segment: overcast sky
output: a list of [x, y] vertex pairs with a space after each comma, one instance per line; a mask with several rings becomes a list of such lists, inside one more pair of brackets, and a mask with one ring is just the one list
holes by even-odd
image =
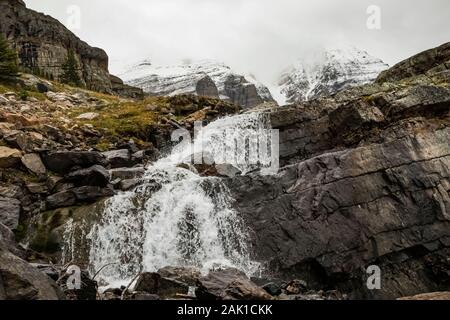
[[[110, 57], [111, 71], [116, 72], [121, 66], [130, 64], [141, 58], [147, 58], [159, 63], [171, 63], [184, 59], [213, 59], [225, 62], [240, 72], [251, 72], [264, 82], [274, 80], [282, 69], [321, 46], [331, 47], [340, 43], [352, 44], [382, 59], [391, 65], [418, 52], [450, 41], [450, 0], [444, 0], [312, 0], [308, 1], [300, 0], [25, 0], [28, 7], [49, 14], [64, 23], [73, 25], [73, 14], [67, 13], [71, 5], [79, 6], [81, 14], [80, 28], [73, 30], [78, 36], [92, 45], [105, 49]], [[367, 27], [367, 8], [371, 5], [377, 5], [381, 10], [381, 30], [372, 30]]]

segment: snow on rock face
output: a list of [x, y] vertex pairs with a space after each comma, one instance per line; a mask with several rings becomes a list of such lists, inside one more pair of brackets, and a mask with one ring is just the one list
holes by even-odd
[[357, 86], [373, 82], [381, 72], [387, 69], [388, 65], [381, 60], [370, 55], [364, 51], [350, 46], [337, 49], [325, 50], [318, 55], [311, 61], [307, 63], [299, 61], [280, 76], [279, 87], [274, 90], [274, 94], [280, 104], [301, 102], [315, 99], [319, 97], [333, 94], [348, 87]]
[[237, 104], [245, 108], [252, 107], [268, 101], [274, 101], [267, 87], [266, 87], [251, 76], [245, 76], [237, 74], [229, 67], [224, 64], [209, 60], [200, 61], [171, 66], [161, 66], [152, 64], [150, 61], [146, 60], [131, 68], [121, 75], [126, 82], [142, 89], [148, 94], [160, 96], [171, 96], [181, 94], [191, 94], [206, 95], [220, 98]]

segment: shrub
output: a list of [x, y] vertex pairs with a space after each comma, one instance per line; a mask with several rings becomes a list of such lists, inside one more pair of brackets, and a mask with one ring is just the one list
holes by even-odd
[[73, 51], [69, 50], [67, 59], [63, 66], [62, 65], [63, 73], [60, 79], [62, 83], [65, 83], [70, 85], [79, 86], [81, 85], [81, 81], [80, 77], [78, 73], [79, 69], [78, 64]]
[[11, 49], [6, 39], [0, 34], [0, 77], [2, 80], [9, 79], [17, 77], [18, 73], [17, 55], [15, 51]]

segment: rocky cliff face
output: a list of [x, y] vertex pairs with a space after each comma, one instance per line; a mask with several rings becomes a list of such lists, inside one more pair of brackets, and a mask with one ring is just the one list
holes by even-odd
[[167, 95], [188, 94], [204, 95], [212, 97], [219, 97], [223, 100], [231, 102], [245, 108], [253, 107], [266, 102], [274, 102], [269, 90], [263, 85], [250, 76], [245, 77], [232, 71], [231, 68], [221, 63], [206, 60], [192, 63], [186, 63], [176, 66], [160, 66], [152, 64], [150, 61], [144, 61], [130, 68], [121, 75], [130, 85], [142, 88], [147, 94], [161, 96]]
[[293, 103], [311, 100], [321, 97], [333, 94], [349, 87], [362, 85], [373, 82], [381, 72], [388, 67], [383, 61], [371, 56], [366, 52], [350, 46], [321, 52], [309, 61], [300, 61], [294, 65], [281, 75], [277, 95], [287, 103]]
[[[110, 75], [108, 71], [108, 55], [101, 49], [92, 47], [77, 37], [57, 20], [51, 17], [27, 8], [22, 0], [1, 0], [0, 5], [0, 31], [12, 44], [18, 53], [20, 65], [27, 70], [41, 74], [58, 80], [62, 73], [62, 66], [66, 61], [69, 50], [73, 50], [79, 66], [79, 73], [83, 85], [91, 90], [109, 93], [114, 93], [117, 86], [111, 82]], [[119, 93], [123, 92], [121, 87]]]
[[[259, 261], [266, 262], [272, 276], [303, 279], [314, 288], [336, 288], [360, 298], [393, 298], [431, 291], [444, 290], [450, 288], [450, 149], [450, 72], [449, 68], [450, 52], [447, 45], [420, 54], [383, 73], [376, 84], [350, 89], [329, 98], [269, 111], [273, 126], [280, 130], [280, 151], [283, 168], [276, 176], [264, 177], [256, 174], [232, 179], [230, 185], [236, 199], [236, 206], [253, 230], [254, 248]], [[382, 290], [368, 290], [366, 268], [371, 265], [378, 265], [382, 272]], [[395, 81], [411, 76], [401, 82]]]

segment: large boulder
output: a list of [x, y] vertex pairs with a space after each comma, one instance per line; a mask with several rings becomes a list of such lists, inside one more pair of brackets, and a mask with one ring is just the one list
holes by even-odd
[[110, 167], [114, 169], [114, 168], [129, 167], [133, 165], [130, 152], [128, 149], [122, 149], [120, 150], [116, 150], [104, 152], [102, 154], [106, 159], [107, 163]]
[[56, 173], [65, 174], [71, 171], [72, 168], [76, 167], [87, 168], [97, 164], [101, 165], [105, 165], [105, 158], [99, 152], [91, 151], [62, 151], [58, 152], [51, 152], [43, 155], [43, 160], [46, 167], [51, 171]]
[[0, 197], [0, 223], [1, 223], [12, 230], [16, 229], [18, 227], [21, 210], [21, 204], [19, 200], [11, 198]]
[[226, 269], [222, 270], [212, 271], [206, 276], [200, 278], [198, 282], [198, 286], [196, 293], [197, 298], [201, 300], [269, 300], [272, 298], [266, 291], [250, 281], [244, 273], [235, 269]]
[[195, 287], [200, 276], [200, 272], [196, 269], [190, 268], [180, 268], [166, 267], [155, 273], [144, 273], [140, 275], [134, 287], [134, 291], [139, 292], [144, 292], [157, 295], [163, 298], [174, 298], [186, 296], [188, 295], [190, 287]]
[[109, 197], [114, 195], [114, 191], [109, 188], [102, 188], [98, 186], [85, 186], [71, 189], [57, 193], [47, 197], [46, 201], [46, 205], [47, 209], [53, 209], [73, 206], [79, 204], [92, 203], [102, 198]]
[[35, 268], [28, 263], [14, 255], [0, 246], [0, 300], [61, 300], [66, 298], [54, 281], [46, 275]]
[[109, 177], [110, 179], [109, 173], [105, 168], [99, 165], [95, 165], [86, 169], [82, 169], [72, 172], [66, 176], [65, 181], [71, 183], [72, 183], [76, 186], [93, 186], [106, 187], [109, 182]]
[[0, 146], [0, 168], [8, 168], [13, 167], [20, 163], [21, 158], [22, 154], [19, 150], [6, 147], [2, 146]]
[[120, 179], [121, 180], [127, 180], [139, 178], [145, 173], [145, 169], [142, 167], [137, 167], [133, 168], [118, 168], [110, 170], [109, 171], [112, 180]]
[[25, 154], [21, 159], [23, 165], [31, 172], [38, 175], [43, 175], [46, 173], [46, 169], [39, 155], [40, 154], [32, 153], [30, 154]]

